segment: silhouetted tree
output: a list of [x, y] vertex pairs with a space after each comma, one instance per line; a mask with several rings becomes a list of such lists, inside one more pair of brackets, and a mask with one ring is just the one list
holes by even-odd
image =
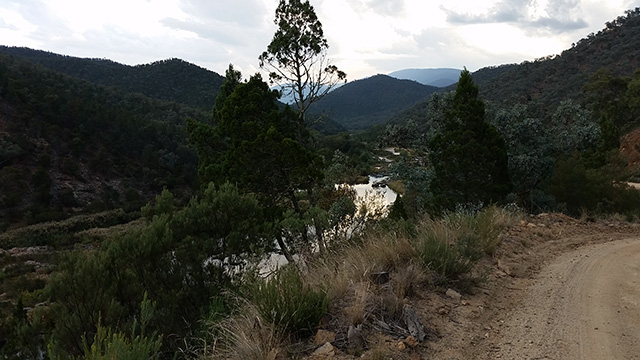
[[444, 126], [430, 142], [430, 160], [433, 166], [435, 176], [431, 184], [431, 189], [435, 198], [435, 211], [452, 210], [459, 204], [487, 204], [500, 201], [509, 193], [511, 186], [508, 173], [507, 155], [505, 143], [496, 128], [485, 120], [485, 110], [484, 103], [478, 96], [478, 88], [474, 83], [469, 71], [465, 69], [461, 74], [451, 109], [445, 113]]

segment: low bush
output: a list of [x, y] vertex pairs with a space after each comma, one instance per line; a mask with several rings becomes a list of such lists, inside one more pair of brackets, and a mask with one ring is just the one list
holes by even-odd
[[640, 212], [640, 191], [637, 190], [617, 181], [621, 175], [619, 170], [610, 166], [592, 168], [586, 158], [578, 154], [557, 161], [555, 171], [548, 186], [548, 190], [554, 197], [559, 209], [573, 216], [578, 216], [585, 212], [596, 214], [609, 214], [614, 213], [631, 214]]
[[0, 234], [0, 248], [21, 247], [47, 245], [67, 245], [78, 240], [73, 235], [74, 233], [88, 229], [108, 227], [129, 222], [135, 218], [136, 214], [127, 214], [121, 209], [114, 210], [88, 215], [79, 215], [65, 220], [40, 223], [13, 230]]

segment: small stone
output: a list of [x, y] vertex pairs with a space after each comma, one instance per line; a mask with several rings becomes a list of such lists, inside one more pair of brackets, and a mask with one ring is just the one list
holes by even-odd
[[404, 342], [403, 341], [399, 341], [397, 345], [397, 349], [400, 351], [402, 351], [406, 349], [406, 346]]
[[456, 291], [452, 289], [448, 289], [445, 294], [447, 296], [452, 299], [458, 303], [461, 301], [462, 295]]
[[336, 333], [329, 331], [321, 329], [319, 329], [316, 334], [314, 338], [314, 341], [315, 345], [321, 345], [327, 343], [329, 343], [335, 341], [336, 337]]
[[532, 223], [528, 223], [527, 226], [527, 227], [531, 228], [535, 228], [536, 226], [536, 225]]
[[311, 355], [313, 357], [329, 358], [333, 358], [335, 355], [335, 349], [331, 343], [328, 342], [323, 345], [314, 351]]
[[418, 344], [418, 342], [413, 336], [409, 335], [404, 341], [405, 344], [410, 347], [416, 347]]
[[499, 258], [497, 261], [497, 265], [498, 269], [505, 273], [506, 275], [511, 276], [511, 272], [510, 268], [503, 263]]

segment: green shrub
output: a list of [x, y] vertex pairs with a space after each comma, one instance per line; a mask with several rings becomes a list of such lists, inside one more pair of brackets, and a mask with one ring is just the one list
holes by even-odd
[[304, 284], [297, 270], [293, 267], [288, 267], [278, 272], [268, 279], [256, 281], [250, 288], [250, 297], [263, 319], [271, 324], [278, 330], [284, 333], [293, 334], [304, 336], [311, 334], [316, 328], [328, 309], [328, 297], [323, 289], [314, 289]]
[[577, 216], [585, 211], [598, 214], [617, 213], [634, 213], [640, 209], [640, 192], [616, 181], [619, 171], [609, 165], [597, 168], [592, 168], [585, 157], [578, 154], [573, 155], [558, 161], [554, 174], [547, 190], [554, 196], [556, 201], [570, 215]]
[[4, 248], [15, 247], [21, 247], [45, 245], [57, 245], [75, 241], [73, 234], [77, 232], [93, 228], [103, 228], [125, 223], [133, 220], [135, 214], [127, 214], [121, 209], [114, 210], [88, 215], [81, 215], [69, 218], [65, 220], [40, 223], [20, 228], [0, 234], [0, 247]]
[[415, 245], [416, 251], [423, 264], [434, 273], [434, 279], [437, 284], [443, 284], [457, 279], [461, 276], [470, 272], [475, 264], [475, 260], [470, 256], [469, 249], [465, 246], [461, 246], [455, 243], [449, 243], [445, 240], [437, 237], [433, 232], [426, 234], [422, 234]]
[[425, 266], [434, 273], [437, 283], [445, 283], [457, 279], [471, 271], [477, 261], [486, 255], [493, 255], [501, 241], [500, 234], [503, 229], [514, 222], [515, 216], [511, 211], [492, 206], [479, 211], [462, 210], [447, 214], [440, 219], [425, 221], [419, 231], [414, 242], [414, 246], [419, 257]]

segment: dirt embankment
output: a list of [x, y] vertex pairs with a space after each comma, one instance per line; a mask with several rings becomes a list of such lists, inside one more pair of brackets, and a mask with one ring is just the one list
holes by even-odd
[[500, 251], [489, 267], [488, 284], [476, 294], [463, 297], [462, 305], [454, 307], [443, 319], [431, 318], [441, 338], [427, 346], [422, 358], [454, 359], [640, 359], [640, 237], [639, 225], [615, 221], [586, 222], [559, 215], [545, 215], [529, 219], [507, 233]]

